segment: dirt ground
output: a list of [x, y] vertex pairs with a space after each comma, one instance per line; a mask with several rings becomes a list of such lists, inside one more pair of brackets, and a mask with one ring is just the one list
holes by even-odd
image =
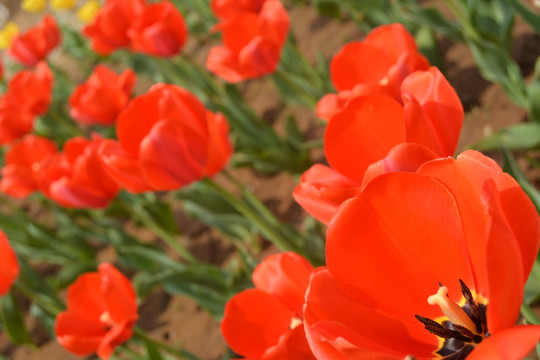
[[[466, 46], [441, 39], [440, 46], [444, 57], [445, 73], [459, 95], [467, 112], [459, 147], [460, 151], [493, 131], [524, 120], [526, 112], [512, 103], [498, 86], [489, 83], [482, 79]], [[185, 349], [205, 360], [222, 359], [227, 347], [220, 335], [219, 322], [200, 309], [194, 301], [180, 297], [172, 297], [157, 291], [140, 304], [140, 326], [152, 336], [173, 345], [183, 345]], [[329, 59], [345, 42], [362, 38], [354, 23], [322, 18], [308, 7], [296, 6], [290, 12], [292, 19], [292, 30], [299, 42], [301, 50], [312, 60], [318, 51]], [[247, 101], [268, 121], [278, 126], [291, 112], [299, 119], [301, 129], [309, 139], [320, 139], [325, 131], [313, 112], [300, 107], [283, 109], [277, 94], [270, 81], [264, 79], [246, 83], [243, 87]], [[286, 174], [282, 174], [271, 177], [262, 177], [244, 169], [241, 176], [261, 199], [282, 219], [295, 223], [301, 222], [304, 214], [292, 199], [291, 193], [298, 180]], [[38, 350], [10, 345], [5, 334], [0, 334], [0, 353], [14, 360], [65, 360], [78, 359], [47, 338], [44, 331], [29, 318], [32, 335], [39, 346]], [[219, 264], [224, 262], [231, 250], [229, 245], [223, 241], [215, 231], [207, 230], [204, 226], [183, 217], [183, 231], [192, 249], [202, 260]], [[532, 33], [524, 23], [518, 21], [515, 31], [514, 54], [524, 74], [528, 76], [532, 73], [535, 59], [540, 55], [540, 38]], [[322, 151], [314, 153], [314, 159], [321, 159]]]

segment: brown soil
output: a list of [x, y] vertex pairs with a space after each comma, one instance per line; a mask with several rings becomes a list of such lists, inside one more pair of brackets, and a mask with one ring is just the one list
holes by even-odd
[[[498, 86], [489, 83], [481, 79], [467, 46], [440, 39], [446, 68], [445, 73], [458, 93], [467, 112], [459, 148], [464, 148], [496, 130], [521, 121], [525, 118], [526, 112], [512, 103]], [[189, 351], [206, 360], [222, 359], [227, 347], [220, 335], [219, 322], [200, 309], [194, 301], [181, 297], [171, 297], [161, 292], [154, 292], [140, 306], [140, 326], [152, 336], [173, 345], [181, 345]], [[314, 59], [316, 52], [320, 52], [329, 59], [346, 41], [362, 38], [354, 23], [327, 19], [319, 16], [310, 8], [296, 5], [291, 11], [293, 31], [302, 50], [309, 59]], [[288, 107], [284, 109], [276, 91], [268, 79], [262, 79], [243, 85], [245, 98], [263, 118], [279, 127], [287, 116], [292, 113], [297, 117], [301, 128], [308, 139], [321, 139], [324, 128], [313, 112], [300, 107]], [[266, 178], [243, 168], [238, 176], [253, 189], [256, 195], [265, 202], [280, 219], [298, 224], [305, 215], [292, 199], [291, 193], [298, 180], [286, 173]], [[185, 235], [183, 239], [201, 260], [219, 264], [224, 263], [233, 249], [216, 232], [179, 213], [178, 219]], [[0, 353], [14, 360], [69, 360], [79, 358], [70, 354], [54, 342], [49, 340], [38, 324], [29, 317], [28, 322], [33, 338], [39, 346], [37, 350], [10, 345], [5, 334], [0, 334]], [[515, 56], [525, 75], [530, 75], [535, 61], [540, 53], [540, 39], [524, 24], [518, 21], [515, 32]], [[315, 160], [322, 160], [322, 151], [318, 150], [313, 153]], [[114, 254], [104, 253], [99, 256], [114, 261]], [[140, 237], [153, 238], [149, 233], [138, 233]]]

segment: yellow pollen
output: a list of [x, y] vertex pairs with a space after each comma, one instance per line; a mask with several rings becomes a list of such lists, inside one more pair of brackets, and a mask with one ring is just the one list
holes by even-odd
[[291, 329], [293, 329], [303, 324], [303, 320], [297, 317], [292, 317], [291, 320], [289, 327]]
[[111, 318], [109, 313], [106, 311], [104, 311], [101, 315], [99, 319], [102, 322], [108, 324], [113, 324], [113, 322]]
[[388, 85], [389, 81], [389, 80], [387, 76], [383, 78], [379, 81], [379, 85], [383, 86]]
[[474, 333], [476, 333], [476, 327], [474, 323], [471, 319], [459, 305], [449, 299], [447, 295], [448, 293], [448, 289], [445, 285], [439, 288], [436, 294], [429, 296], [427, 300], [430, 305], [438, 305], [449, 320], [454, 324], [462, 326], [470, 330]]

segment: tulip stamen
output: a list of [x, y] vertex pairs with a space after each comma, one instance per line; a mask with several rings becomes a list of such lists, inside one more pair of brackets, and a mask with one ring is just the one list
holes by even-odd
[[445, 286], [441, 286], [438, 290], [436, 294], [429, 296], [427, 301], [431, 305], [438, 305], [443, 312], [454, 325], [458, 325], [472, 331], [476, 331], [476, 325], [471, 319], [467, 313], [463, 309], [463, 308], [448, 298], [448, 288]]
[[487, 329], [486, 319], [485, 315], [488, 301], [479, 295], [474, 295], [464, 282], [459, 280], [463, 297], [459, 303], [452, 301], [448, 296], [448, 288], [440, 283], [437, 293], [428, 297], [428, 303], [431, 305], [438, 305], [441, 309], [444, 315], [434, 320], [419, 315], [415, 315], [416, 319], [423, 324], [425, 329], [439, 338], [440, 344], [438, 349], [434, 354], [438, 358], [453, 359], [451, 360], [465, 359], [483, 339], [489, 335]]

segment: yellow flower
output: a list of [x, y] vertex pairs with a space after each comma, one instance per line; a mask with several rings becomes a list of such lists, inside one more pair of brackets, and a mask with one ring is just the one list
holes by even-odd
[[0, 30], [0, 49], [5, 49], [11, 46], [13, 39], [17, 36], [19, 32], [19, 28], [16, 24], [12, 22], [8, 22], [4, 27], [4, 28]]
[[78, 18], [84, 23], [88, 23], [94, 20], [95, 17], [100, 8], [100, 2], [97, 0], [89, 0], [78, 10], [77, 14]]
[[75, 5], [75, 0], [50, 0], [50, 7], [54, 10], [58, 11], [59, 10], [67, 10], [72, 9]]
[[28, 12], [38, 12], [42, 11], [45, 7], [46, 5], [46, 1], [44, 0], [23, 0], [23, 1], [21, 5], [22, 9]]

